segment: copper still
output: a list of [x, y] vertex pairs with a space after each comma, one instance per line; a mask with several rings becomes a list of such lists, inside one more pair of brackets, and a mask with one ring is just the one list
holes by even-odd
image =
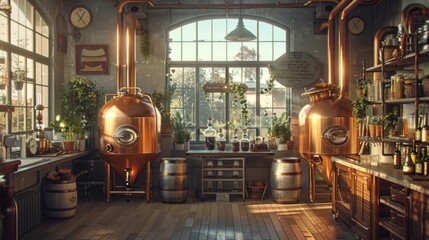
[[[310, 201], [314, 200], [316, 192], [315, 187], [315, 171], [316, 169], [329, 185], [332, 181], [331, 177], [332, 169], [332, 165], [331, 156], [336, 155], [358, 154], [359, 149], [357, 128], [355, 120], [352, 115], [352, 102], [348, 98], [349, 90], [348, 67], [349, 63], [348, 42], [348, 35], [346, 27], [347, 14], [362, 1], [356, 0], [343, 0], [337, 4], [330, 13], [328, 21], [328, 54], [329, 82], [317, 84], [302, 95], [310, 97], [310, 103], [303, 107], [299, 115], [299, 152], [309, 164], [310, 168]], [[335, 80], [334, 72], [335, 68], [335, 39], [334, 24], [335, 16], [341, 12], [339, 27], [339, 38], [340, 42], [339, 47], [340, 56], [339, 67], [339, 79], [338, 84]]]
[[[135, 56], [136, 46], [135, 42], [136, 30], [140, 28], [137, 18], [129, 12], [126, 17], [126, 33], [123, 33], [123, 16], [122, 12], [123, 8], [127, 2], [137, 2], [135, 1], [122, 1], [118, 7], [117, 26], [117, 74], [118, 94], [106, 95], [106, 102], [99, 112], [98, 116], [99, 136], [99, 152], [101, 156], [105, 161], [106, 169], [106, 192], [107, 202], [110, 198], [110, 194], [121, 194], [125, 195], [138, 194], [146, 194], [146, 200], [150, 199], [150, 162], [156, 159], [160, 151], [159, 137], [160, 135], [160, 115], [149, 96], [141, 93], [141, 90], [136, 86], [135, 61]], [[145, 191], [136, 191], [133, 187], [139, 174], [146, 166], [146, 184]], [[116, 180], [112, 190], [110, 184], [110, 175], [112, 169], [125, 183], [122, 191], [116, 191]], [[127, 86], [123, 86], [123, 72], [121, 67], [126, 56], [126, 80]], [[124, 42], [123, 38], [126, 37], [126, 55], [125, 57], [122, 50]], [[114, 96], [108, 101], [107, 96]]]

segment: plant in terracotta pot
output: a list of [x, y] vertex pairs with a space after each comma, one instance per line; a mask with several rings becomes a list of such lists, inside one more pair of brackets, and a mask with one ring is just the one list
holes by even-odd
[[398, 126], [399, 110], [396, 106], [392, 110], [392, 111], [387, 112], [384, 119], [384, 125], [383, 129], [384, 133], [385, 136], [389, 135], [394, 136], [398, 135], [398, 131], [397, 126]]
[[275, 114], [273, 114], [272, 119], [271, 125], [268, 129], [268, 133], [270, 137], [275, 137], [276, 139], [277, 149], [280, 150], [286, 150], [287, 148], [287, 144], [291, 139], [290, 118], [291, 117], [287, 116], [286, 112], [283, 112], [279, 117]]
[[363, 98], [367, 96], [368, 94], [368, 90], [369, 86], [372, 82], [372, 80], [364, 76], [357, 79], [356, 80], [356, 88], [357, 94], [359, 98]]
[[72, 132], [77, 136], [79, 140], [85, 139], [85, 133], [89, 126], [91, 126], [95, 124], [100, 105], [99, 102], [101, 94], [97, 88], [96, 84], [92, 82], [84, 77], [75, 75], [66, 86], [65, 91], [61, 100], [61, 115], [63, 118], [65, 124], [69, 129], [69, 133]]
[[358, 125], [358, 136], [364, 136], [365, 134], [364, 130], [367, 117], [367, 115], [366, 113], [369, 103], [365, 98], [358, 98], [352, 102], [353, 107], [352, 112], [353, 118], [354, 116]]

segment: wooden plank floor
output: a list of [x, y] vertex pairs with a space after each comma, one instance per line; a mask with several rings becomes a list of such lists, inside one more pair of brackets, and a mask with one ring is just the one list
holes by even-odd
[[216, 202], [214, 198], [203, 201], [199, 199], [189, 198], [185, 204], [165, 204], [154, 198], [148, 204], [143, 198], [134, 196], [128, 203], [123, 196], [113, 196], [108, 204], [103, 197], [80, 198], [75, 218], [62, 220], [43, 219], [41, 225], [23, 236], [21, 240], [40, 239], [46, 240], [53, 239], [57, 240], [88, 239], [119, 239], [123, 240], [136, 239], [280, 239], [355, 239], [349, 227], [342, 222], [333, 220], [331, 210], [331, 203], [308, 203], [305, 199], [296, 204], [278, 204], [270, 200], [249, 200], [233, 199], [229, 202]]

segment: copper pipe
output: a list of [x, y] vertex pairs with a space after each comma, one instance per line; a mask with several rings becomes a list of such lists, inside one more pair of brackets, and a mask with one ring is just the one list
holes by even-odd
[[117, 9], [118, 7], [118, 13], [122, 13], [123, 11], [124, 6], [129, 3], [142, 3], [150, 5], [148, 6], [153, 6], [153, 3], [149, 0], [123, 0], [118, 4]]
[[313, 7], [312, 5], [308, 6], [302, 3], [288, 3], [284, 4], [280, 3], [276, 3], [272, 4], [218, 4], [156, 4], [149, 6], [146, 7], [149, 9], [242, 9], [263, 8], [300, 8]]
[[349, 81], [348, 77], [349, 71], [349, 49], [347, 25], [347, 15], [364, 0], [353, 0], [350, 4], [345, 7], [341, 13], [340, 17], [339, 32], [339, 41], [340, 63], [339, 86], [340, 91], [339, 98], [348, 98], [349, 94]]
[[116, 28], [117, 32], [117, 57], [116, 55], [117, 64], [116, 68], [117, 68], [116, 74], [117, 84], [117, 93], [124, 86], [123, 83], [123, 70], [122, 66], [123, 64], [122, 41], [123, 17], [118, 8], [117, 20], [117, 24]]
[[342, 0], [309, 0], [304, 4], [307, 5], [317, 3], [325, 2], [338, 3]]
[[341, 10], [349, 4], [351, 0], [342, 0], [337, 6], [332, 9], [329, 15], [328, 20], [328, 26], [327, 24], [328, 30], [328, 83], [333, 84], [335, 84], [335, 71], [336, 67], [335, 60], [335, 18]]
[[127, 57], [126, 55], [127, 65], [127, 85], [129, 88], [130, 94], [135, 94], [136, 78], [136, 31], [142, 28], [136, 16], [132, 13], [128, 13], [126, 17], [126, 50]]
[[[396, 34], [397, 32], [397, 27], [391, 26], [387, 26], [379, 29], [375, 34], [373, 42], [374, 49], [373, 50], [373, 59], [374, 63], [373, 64], [374, 66], [379, 64], [380, 63], [379, 58], [379, 50], [381, 46], [381, 43], [384, 38], [387, 34]], [[381, 73], [377, 72], [374, 72], [373, 76], [373, 80], [379, 79], [382, 80]]]

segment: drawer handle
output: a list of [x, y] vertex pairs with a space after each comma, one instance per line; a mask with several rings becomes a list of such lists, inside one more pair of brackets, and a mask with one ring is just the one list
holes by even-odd
[[366, 227], [359, 222], [353, 218], [351, 218], [352, 221], [357, 224], [366, 231], [370, 230], [369, 229], [369, 227]]

